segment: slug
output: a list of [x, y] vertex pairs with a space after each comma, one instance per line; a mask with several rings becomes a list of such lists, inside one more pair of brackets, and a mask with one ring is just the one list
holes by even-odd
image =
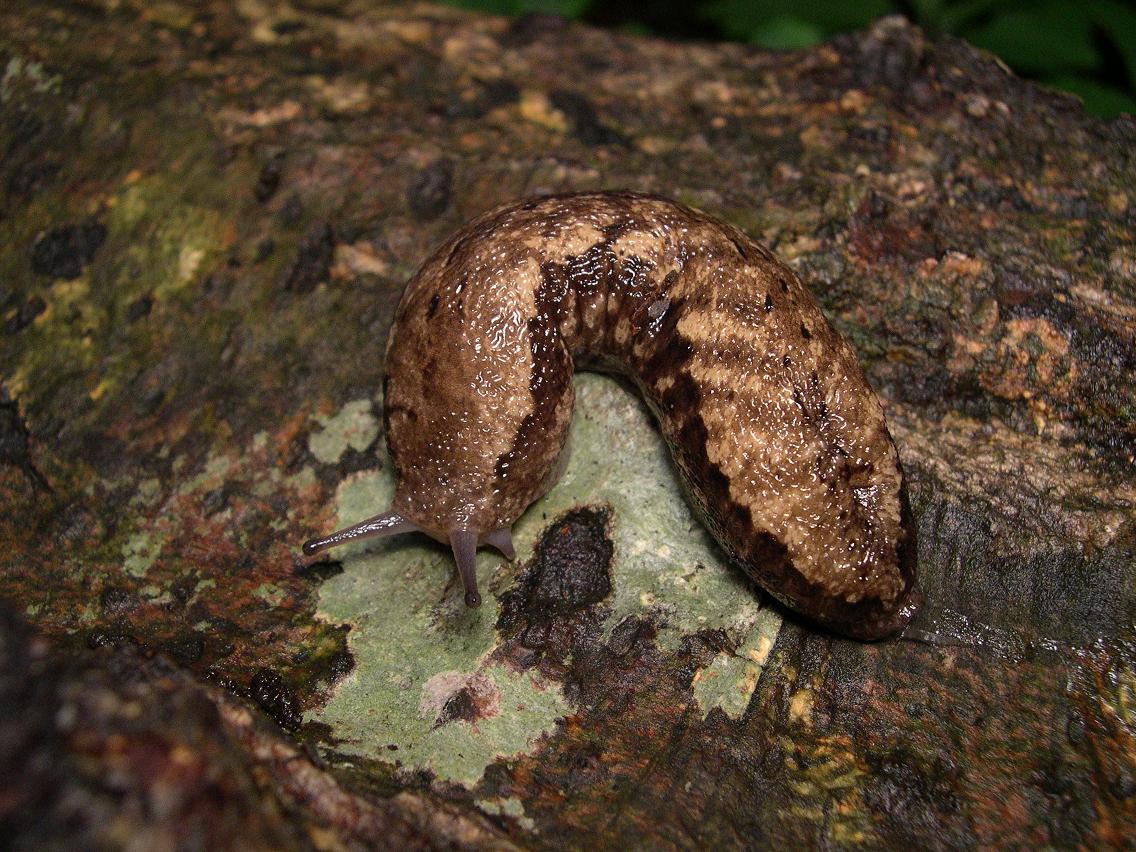
[[449, 239], [410, 280], [397, 310], [386, 353], [384, 424], [397, 486], [390, 511], [303, 545], [307, 556], [350, 540], [417, 530], [451, 546], [469, 607], [481, 603], [474, 569], [476, 548], [488, 544], [512, 560], [511, 526], [563, 471], [573, 398], [573, 367], [615, 372], [636, 385], [656, 417], [695, 511], [730, 557], [755, 581], [784, 604], [838, 633], [871, 641], [903, 628], [916, 609], [914, 532], [900, 462], [881, 409], [848, 343], [829, 325], [799, 277], [768, 250], [729, 224], [665, 198], [628, 192], [592, 192], [549, 196], [516, 202], [486, 213]]

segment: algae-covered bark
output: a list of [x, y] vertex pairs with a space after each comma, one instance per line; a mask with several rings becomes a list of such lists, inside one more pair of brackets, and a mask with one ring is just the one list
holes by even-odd
[[[5, 4], [0, 14], [0, 593], [46, 642], [5, 639], [7, 655], [54, 659], [41, 696], [19, 686], [36, 677], [4, 684], [5, 767], [46, 759], [21, 743], [48, 741], [58, 771], [34, 773], [38, 799], [0, 798], [0, 812], [33, 844], [57, 797], [110, 766], [133, 768], [143, 791], [172, 782], [187, 813], [211, 814], [213, 792], [186, 790], [180, 765], [226, 775], [231, 809], [191, 824], [284, 846], [375, 843], [395, 824], [414, 842], [580, 846], [1122, 844], [1136, 824], [1136, 746], [1133, 741], [1136, 590], [1136, 124], [1088, 118], [1073, 99], [1018, 81], [994, 59], [951, 40], [932, 43], [897, 18], [802, 53], [770, 54], [735, 45], [679, 44], [596, 31], [538, 15], [513, 23], [427, 6], [354, 2], [93, 2]], [[299, 566], [295, 544], [384, 496], [380, 397], [383, 345], [402, 283], [435, 244], [473, 215], [524, 193], [620, 186], [677, 197], [736, 223], [792, 263], [855, 348], [882, 399], [910, 481], [926, 607], [906, 639], [871, 645], [832, 639], [764, 601], [706, 551], [669, 486], [636, 461], [626, 504], [601, 492], [623, 475], [612, 459], [611, 425], [642, 417], [636, 402], [605, 382], [583, 383], [575, 476], [530, 512], [516, 565], [481, 559], [493, 597], [479, 613], [462, 613], [444, 552], [414, 539], [345, 553], [339, 561]], [[225, 690], [248, 699], [316, 749], [306, 758], [273, 726], [240, 729]], [[58, 728], [71, 698], [103, 708], [88, 727]], [[54, 719], [23, 735], [14, 722], [30, 712]], [[119, 691], [147, 724], [97, 697]], [[95, 825], [108, 799], [80, 795]], [[148, 773], [159, 750], [174, 768]]]

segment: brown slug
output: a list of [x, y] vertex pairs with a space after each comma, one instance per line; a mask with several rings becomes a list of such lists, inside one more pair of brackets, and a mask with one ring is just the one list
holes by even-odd
[[914, 533], [900, 463], [879, 403], [863, 376], [851, 347], [832, 329], [798, 276], [766, 249], [729, 224], [667, 199], [628, 192], [594, 192], [543, 197], [508, 204], [479, 217], [438, 249], [410, 281], [398, 307], [387, 350], [384, 422], [397, 485], [390, 511], [304, 545], [308, 555], [349, 540], [416, 530], [451, 544], [469, 607], [479, 605], [474, 551], [484, 543], [513, 558], [510, 527], [562, 472], [573, 399], [573, 366], [622, 374], [639, 388], [658, 421], [693, 506], [723, 548], [749, 576], [788, 606], [840, 633], [867, 640], [888, 636], [905, 625], [917, 607]]

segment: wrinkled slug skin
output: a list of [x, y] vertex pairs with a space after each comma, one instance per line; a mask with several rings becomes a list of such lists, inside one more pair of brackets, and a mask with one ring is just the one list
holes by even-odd
[[486, 533], [512, 524], [559, 476], [573, 405], [573, 364], [626, 375], [641, 391], [660, 424], [692, 503], [722, 546], [754, 580], [790, 607], [841, 633], [869, 640], [902, 628], [916, 608], [913, 533], [899, 461], [882, 413], [849, 345], [831, 328], [799, 278], [766, 249], [732, 226], [666, 199], [631, 193], [613, 192], [552, 196], [511, 204], [481, 216], [442, 246], [410, 281], [398, 309], [386, 356], [385, 425], [397, 483], [393, 510], [442, 540], [454, 528]]

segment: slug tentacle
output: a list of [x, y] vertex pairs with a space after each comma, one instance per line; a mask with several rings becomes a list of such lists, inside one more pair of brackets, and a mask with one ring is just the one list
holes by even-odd
[[[797, 274], [735, 227], [667, 199], [626, 192], [600, 192], [544, 197], [510, 204], [481, 216], [439, 248], [409, 282], [397, 311], [386, 354], [384, 423], [396, 481], [390, 526], [375, 534], [414, 528], [451, 544], [470, 606], [479, 602], [473, 563], [479, 541], [513, 558], [509, 529], [527, 507], [553, 485], [566, 459], [574, 364], [625, 375], [637, 386], [655, 415], [697, 513], [739, 567], [782, 602], [838, 632], [869, 640], [901, 629], [917, 607], [914, 533], [899, 458], [877, 401], [848, 343], [832, 329]], [[350, 529], [310, 543], [312, 552], [358, 536]]]
[[303, 554], [310, 556], [332, 547], [351, 541], [374, 537], [381, 537], [420, 530], [418, 526], [391, 510], [374, 516], [320, 538], [311, 539], [303, 544]]
[[467, 607], [479, 607], [482, 601], [478, 588], [475, 569], [475, 564], [478, 533], [468, 530], [455, 530], [450, 533], [450, 541], [458, 572], [464, 587], [464, 599]]
[[487, 535], [484, 540], [484, 543], [492, 547], [502, 554], [506, 560], [511, 561], [515, 560], [515, 550], [512, 542], [511, 531], [509, 527], [503, 527]]

